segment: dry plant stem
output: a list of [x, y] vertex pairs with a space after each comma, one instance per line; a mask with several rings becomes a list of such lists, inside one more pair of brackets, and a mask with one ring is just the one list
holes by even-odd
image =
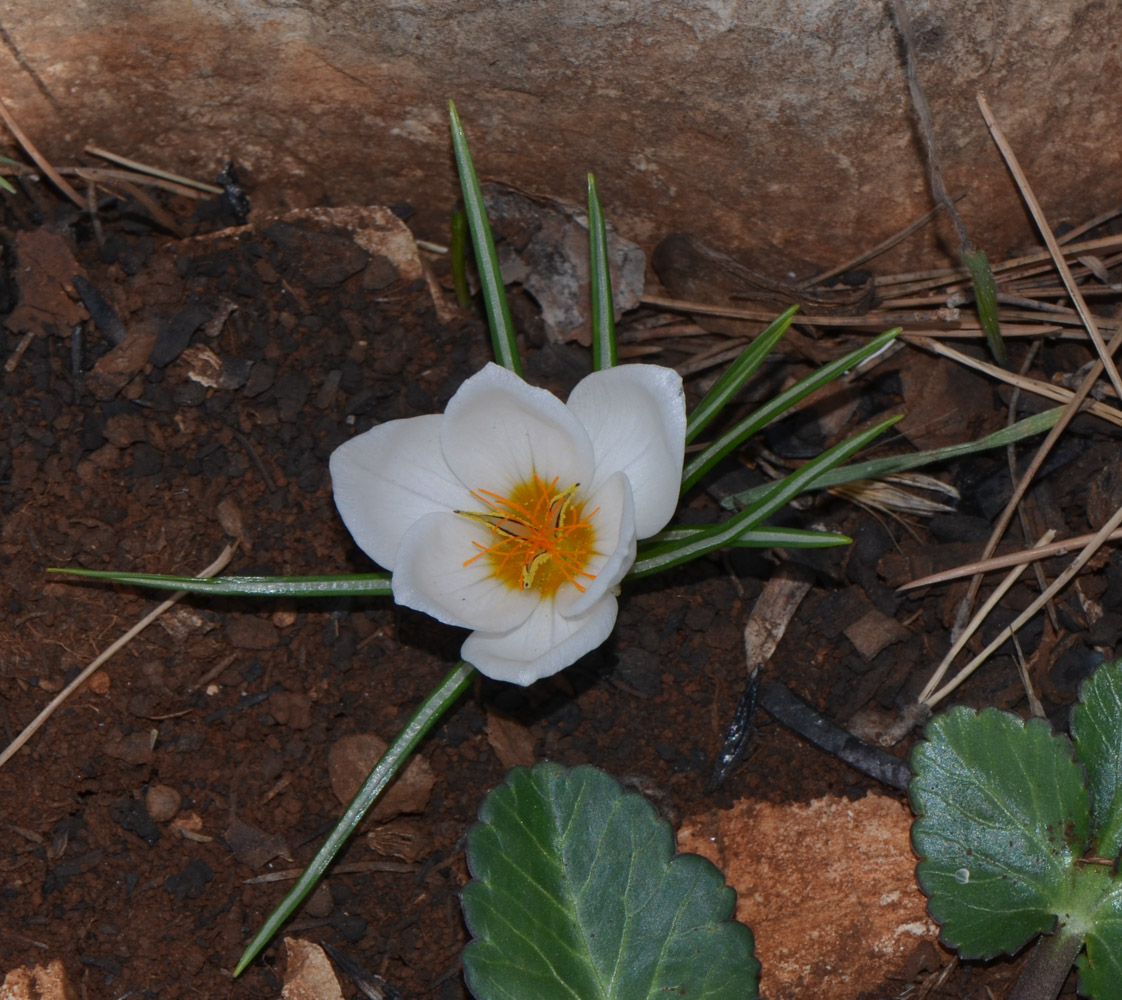
[[1033, 689], [1026, 659], [1017, 637], [1012, 638], [1018, 670], [1025, 692], [1031, 714], [1038, 718], [1046, 718], [1046, 713], [1042, 704]]
[[[1096, 536], [1094, 532], [1061, 540], [1043, 546], [967, 564], [911, 581], [897, 588], [901, 592], [936, 585], [978, 573], [985, 573], [1066, 553], [1081, 548]], [[1122, 541], [1122, 529], [1108, 536], [1107, 541]]]
[[85, 209], [84, 201], [71, 185], [60, 176], [13, 119], [4, 102], [0, 98], [0, 115], [16, 140], [30, 157], [38, 164], [40, 168], [61, 191], [80, 209]]
[[[1068, 405], [1076, 394], [1065, 387], [1024, 377], [971, 357], [928, 337], [905, 335], [908, 342], [1000, 380], [1038, 396]], [[1085, 411], [1117, 425], [1122, 425], [1122, 410], [1092, 399], [1085, 405]], [[1113, 352], [1122, 342], [1122, 331], [1112, 339], [1108, 349]], [[1096, 361], [1093, 368], [1089, 370], [1089, 375], [1101, 372], [1101, 363]]]
[[[1022, 574], [1027, 564], [1022, 564], [1013, 568], [995, 589], [970, 622], [954, 641], [918, 698], [921, 703], [926, 703], [945, 675], [954, 659], [985, 620], [988, 615]], [[1034, 548], [1044, 545], [1051, 541], [1055, 534], [1055, 530], [1050, 530], [1043, 535]]]
[[[943, 319], [931, 310], [891, 310], [873, 312], [857, 316], [798, 314], [798, 325], [828, 328], [852, 329], [857, 332], [879, 332], [891, 326], [902, 326], [906, 330], [902, 336], [910, 339], [919, 335], [937, 333], [941, 336], [976, 340], [983, 331], [976, 319]], [[769, 323], [776, 317], [773, 310], [746, 309], [645, 294], [641, 299], [642, 305], [671, 312]], [[1068, 317], [1061, 316], [1062, 323], [1033, 315], [1032, 322], [1003, 324], [1003, 335], [1006, 339], [1058, 335], [1066, 339], [1086, 339], [1084, 333], [1065, 328]], [[1010, 313], [1009, 317], [1016, 318], [1016, 313]]]
[[1040, 206], [1025, 177], [1013, 152], [996, 121], [983, 94], [978, 93], [977, 101], [990, 132], [1019, 188], [1060, 274], [1093, 342], [1109, 378], [1117, 393], [1122, 399], [1122, 379], [1103, 340], [1096, 323], [1064, 258], [1064, 254], [1056, 240]]
[[[1036, 452], [1028, 468], [1016, 486], [1006, 507], [999, 517], [981, 558], [986, 559], [992, 555], [1004, 534], [1016, 509], [1046, 458], [1088, 396], [1103, 367], [1100, 359], [1091, 367], [1083, 381], [1066, 405], [1065, 409]], [[981, 584], [981, 575], [977, 575], [971, 582], [959, 608], [955, 623], [952, 629], [952, 636], [959, 632], [969, 615]], [[1121, 332], [1112, 341], [1112, 350], [1122, 338]]]
[[212, 184], [201, 182], [147, 165], [115, 154], [95, 146], [87, 145], [84, 150], [91, 154], [121, 165], [137, 172], [217, 195], [224, 194], [223, 188]]
[[963, 253], [974, 249], [960, 215], [945, 187], [936, 151], [934, 129], [929, 106], [920, 81], [910, 18], [903, 0], [893, 0], [892, 5], [904, 52], [906, 77], [914, 109], [920, 125], [920, 133], [927, 161], [930, 187], [937, 203], [946, 210], [953, 224]]
[[[815, 275], [800, 284], [808, 288], [823, 284], [831, 279], [856, 268], [892, 248], [920, 229], [934, 218], [944, 209], [944, 205], [938, 205], [910, 223], [903, 228], [872, 248], [861, 253], [824, 273]], [[957, 202], [966, 197], [965, 192], [952, 197], [951, 202]]]
[[1108, 537], [1122, 525], [1122, 507], [1119, 507], [1099, 532], [1097, 532], [1076, 558], [1039, 597], [1034, 600], [1011, 624], [1001, 631], [989, 645], [942, 688], [919, 701], [930, 709], [954, 690], [982, 663], [987, 659], [1009, 638], [1028, 622], [1042, 606], [1069, 583], [1105, 542]]
[[[1016, 420], [1016, 413], [1021, 391], [1020, 386], [1015, 386], [1008, 406], [1007, 426], [1012, 426]], [[1032, 343], [1024, 358], [1019, 373], [1024, 378], [1040, 348], [1040, 341]], [[1016, 445], [1012, 442], [1006, 446], [1006, 451], [1010, 480], [1016, 478]], [[1032, 534], [1024, 508], [1020, 505], [1017, 512], [1023, 540], [1027, 542]], [[1032, 561], [1033, 568], [1039, 590], [1043, 591], [1047, 586], [1047, 581], [1042, 567], [1039, 561]], [[1053, 604], [1048, 603], [1047, 612], [1054, 630], [1060, 630], [1057, 614]], [[1030, 700], [1033, 696], [1029, 690]], [[1025, 674], [1026, 682], [1027, 689], [1027, 674]], [[1054, 531], [1050, 534], [1054, 537]]]
[[[149, 625], [186, 595], [187, 591], [176, 591], [98, 656], [68, 685], [60, 692], [12, 742], [0, 755], [1, 768], [34, 734], [65, 701], [74, 693], [109, 659]], [[237, 548], [237, 542], [226, 546], [217, 559], [197, 576], [201, 579], [210, 578], [220, 572], [229, 562]]]
[[[1051, 449], [1089, 393], [1104, 366], [1118, 394], [1122, 398], [1122, 382], [1111, 356], [1119, 338], [1115, 336], [1109, 350], [1104, 343], [1094, 317], [1090, 312], [1060, 248], [1011, 148], [1000, 130], [984, 96], [979, 93], [977, 99], [983, 117], [1031, 213], [1066, 288], [1082, 319], [1099, 355], [1099, 361], [1092, 366], [1062, 415], [1041, 445], [998, 521], [982, 558], [989, 558], [1005, 531], [1013, 513]], [[981, 576], [975, 576], [960, 606], [953, 632], [958, 632], [968, 616], [981, 582]]]

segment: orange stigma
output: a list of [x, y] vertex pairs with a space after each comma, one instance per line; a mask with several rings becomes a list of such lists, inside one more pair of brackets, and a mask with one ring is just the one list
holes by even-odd
[[586, 582], [596, 578], [586, 568], [594, 552], [595, 531], [590, 520], [600, 508], [585, 515], [583, 503], [576, 499], [579, 483], [561, 491], [557, 489], [558, 477], [547, 483], [534, 472], [532, 479], [516, 485], [507, 497], [485, 489], [472, 490], [472, 495], [488, 509], [480, 512], [457, 510], [456, 513], [488, 526], [492, 536], [491, 545], [472, 543], [478, 552], [464, 562], [465, 567], [484, 557], [491, 566], [493, 575], [513, 589], [537, 589], [543, 597], [553, 596], [563, 584], [570, 583], [583, 593]]

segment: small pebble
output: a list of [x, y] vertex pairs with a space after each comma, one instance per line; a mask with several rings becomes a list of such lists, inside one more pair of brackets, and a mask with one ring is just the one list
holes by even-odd
[[111, 685], [111, 681], [109, 675], [103, 672], [99, 672], [94, 674], [88, 683], [88, 687], [91, 692], [100, 695], [104, 695], [108, 693]]
[[329, 887], [325, 882], [321, 882], [310, 896], [304, 908], [309, 916], [317, 918], [327, 917], [332, 911], [334, 903]]
[[179, 792], [170, 786], [159, 784], [151, 786], [147, 791], [145, 803], [147, 812], [153, 821], [162, 823], [169, 821], [178, 814], [182, 800]]
[[288, 628], [296, 622], [298, 615], [294, 609], [281, 609], [273, 613], [271, 617], [271, 621], [274, 626], [278, 628]]

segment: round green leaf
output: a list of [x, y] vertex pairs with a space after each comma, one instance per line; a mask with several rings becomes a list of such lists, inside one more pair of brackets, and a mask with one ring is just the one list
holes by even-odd
[[1078, 759], [1084, 764], [1091, 793], [1091, 803], [1097, 841], [1097, 854], [1114, 859], [1122, 849], [1122, 661], [1101, 665], [1083, 687], [1079, 705], [1075, 708], [1072, 718], [1072, 734]]
[[910, 762], [915, 776], [908, 789], [917, 818], [912, 829], [913, 846], [921, 859], [916, 872], [932, 918], [941, 925], [943, 940], [967, 958], [987, 958], [1002, 952], [1012, 952], [1079, 905], [1074, 868], [1088, 841], [1089, 805], [1081, 768], [1073, 758], [1070, 740], [1054, 734], [1042, 719], [1028, 720], [990, 708], [979, 713], [959, 707], [933, 719], [927, 727], [926, 741], [916, 746]]
[[758, 964], [750, 929], [731, 920], [736, 897], [714, 865], [697, 855], [674, 855], [673, 833], [641, 796], [626, 792], [608, 775], [589, 766], [568, 770], [552, 763], [517, 769], [484, 800], [480, 820], [468, 837], [468, 862], [474, 878], [462, 892], [466, 920], [474, 939], [462, 954], [468, 985], [478, 1000], [644, 1000], [669, 996], [704, 1000], [746, 1000], [757, 995]]

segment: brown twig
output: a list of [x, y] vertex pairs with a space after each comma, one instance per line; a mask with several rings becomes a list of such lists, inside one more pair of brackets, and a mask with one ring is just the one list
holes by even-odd
[[[1091, 533], [1060, 540], [1045, 545], [983, 560], [976, 561], [913, 580], [896, 589], [906, 591], [944, 583], [979, 573], [986, 573], [1037, 560], [1065, 554], [1085, 545], [1096, 536]], [[1122, 541], [1122, 531], [1116, 531], [1107, 537], [1106, 541]]]
[[1010, 171], [1026, 204], [1029, 209], [1068, 292], [1085, 325], [1107, 374], [1122, 399], [1122, 379], [1102, 338], [1096, 317], [1091, 313], [1085, 301], [1043, 212], [1025, 176], [1013, 151], [996, 121], [983, 94], [978, 93], [977, 101], [990, 132]]
[[[187, 591], [180, 590], [175, 592], [86, 666], [72, 682], [66, 686], [0, 754], [0, 768], [4, 765], [34, 734], [67, 699], [75, 692], [109, 659], [185, 595]], [[199, 579], [209, 578], [220, 572], [229, 562], [237, 548], [237, 542], [226, 546], [215, 561], [198, 575]]]
[[85, 206], [83, 199], [67, 181], [62, 177], [58, 173], [31, 141], [14, 120], [2, 98], [0, 100], [0, 115], [12, 134], [31, 159], [35, 161], [43, 172], [78, 208], [84, 210]]
[[156, 178], [216, 195], [221, 195], [225, 192], [222, 187], [199, 181], [126, 158], [92, 145], [86, 145], [85, 151], [91, 154], [128, 168], [133, 171]]
[[[1080, 385], [1066, 405], [1065, 409], [1036, 452], [1028, 468], [1014, 489], [1012, 496], [999, 517], [982, 555], [983, 560], [993, 554], [1015, 511], [1050, 451], [1087, 398], [1107, 362], [1112, 372], [1112, 381], [1122, 397], [1122, 383], [1110, 357], [1122, 339], [1122, 334], [1116, 334], [1109, 350], [1104, 345], [1095, 320], [1090, 313], [1060, 249], [1013, 153], [1001, 132], [983, 96], [979, 93], [978, 102], [984, 118], [1045, 241], [1053, 260], [1099, 354], [1099, 359], [1089, 370]], [[975, 575], [960, 603], [951, 635], [957, 635], [965, 625], [981, 585], [981, 575]]]

